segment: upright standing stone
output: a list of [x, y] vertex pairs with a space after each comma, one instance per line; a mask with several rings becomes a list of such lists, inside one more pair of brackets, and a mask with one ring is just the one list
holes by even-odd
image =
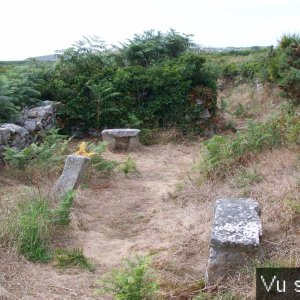
[[262, 232], [262, 228], [260, 218], [260, 209], [258, 204], [255, 200], [250, 198], [232, 199], [223, 198], [216, 201], [215, 209], [214, 222], [211, 237], [211, 241], [208, 265], [206, 275], [207, 282], [212, 282], [220, 280], [229, 273], [233, 271], [234, 272], [237, 266], [241, 266], [253, 261], [261, 258], [262, 254], [260, 243]]
[[90, 158], [79, 155], [74, 154], [68, 156], [62, 174], [57, 182], [54, 187], [54, 191], [55, 195], [59, 196], [65, 194], [68, 190], [72, 190], [78, 187], [78, 185], [83, 182], [82, 181], [89, 167], [90, 163]]

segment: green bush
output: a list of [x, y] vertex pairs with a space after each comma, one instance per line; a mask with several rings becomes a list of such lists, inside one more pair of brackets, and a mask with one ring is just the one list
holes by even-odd
[[99, 281], [101, 288], [98, 292], [102, 295], [106, 295], [109, 294], [114, 296], [114, 299], [119, 300], [141, 300], [152, 299], [158, 292], [159, 287], [157, 282], [150, 268], [151, 259], [147, 256], [136, 256], [135, 260], [125, 260], [121, 269], [116, 269], [111, 272], [103, 279]]
[[[59, 117], [64, 120], [66, 130], [75, 125], [80, 125], [83, 131], [88, 128], [138, 127], [142, 125], [147, 128], [161, 128], [178, 127], [184, 130], [195, 128], [195, 121], [199, 121], [199, 117], [204, 108], [209, 108], [213, 116], [216, 108], [216, 76], [207, 66], [203, 56], [190, 50], [192, 44], [188, 35], [180, 35], [173, 30], [165, 34], [158, 32], [151, 31], [135, 37], [116, 51], [99, 47], [95, 47], [97, 43], [92, 44], [87, 42], [63, 52], [52, 76], [49, 88], [52, 100], [64, 101], [58, 113]], [[205, 107], [199, 108], [195, 103], [195, 99], [205, 95]], [[202, 93], [196, 93], [202, 89]]]
[[50, 211], [48, 202], [44, 199], [33, 199], [18, 206], [15, 212], [11, 217], [8, 224], [8, 230], [9, 240], [17, 247], [18, 251], [22, 254], [29, 260], [34, 261], [45, 262], [50, 259], [49, 248], [49, 237], [51, 236], [51, 232]]

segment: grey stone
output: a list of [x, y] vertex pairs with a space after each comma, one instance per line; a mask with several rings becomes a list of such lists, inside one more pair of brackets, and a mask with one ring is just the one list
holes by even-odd
[[102, 136], [109, 136], [117, 138], [128, 137], [132, 137], [137, 136], [140, 132], [140, 130], [138, 129], [106, 129], [102, 131]]
[[208, 109], [204, 109], [201, 113], [199, 117], [202, 119], [206, 119], [211, 117], [211, 115]]
[[30, 119], [34, 119], [38, 117], [38, 115], [37, 111], [33, 110], [30, 110], [26, 112], [26, 117]]
[[11, 146], [15, 147], [20, 150], [20, 149], [24, 149], [22, 148], [26, 147], [27, 143], [26, 139], [23, 137], [19, 135], [15, 135], [12, 141]]
[[204, 101], [203, 100], [198, 98], [197, 100], [196, 98], [196, 104], [200, 106], [203, 105]]
[[0, 127], [0, 144], [7, 145], [11, 137], [11, 134], [9, 129], [8, 128], [4, 128]]
[[24, 123], [24, 128], [28, 130], [29, 132], [33, 132], [37, 130], [37, 125], [35, 120], [26, 120]]
[[230, 271], [235, 272], [235, 267], [247, 264], [254, 260], [262, 258], [262, 251], [260, 246], [260, 242], [262, 234], [262, 228], [260, 218], [260, 209], [258, 204], [254, 199], [248, 198], [232, 199], [225, 198], [216, 200], [214, 222], [211, 237], [209, 258], [206, 276], [207, 282], [216, 281], [225, 276]]
[[28, 130], [20, 126], [10, 123], [6, 124], [2, 124], [0, 127], [0, 129], [8, 129], [11, 133], [12, 134], [17, 134], [21, 136], [21, 137], [25, 137], [26, 135], [30, 135], [29, 134]]
[[85, 176], [90, 164], [90, 158], [74, 154], [68, 156], [66, 160], [64, 168], [62, 174], [57, 182], [54, 187], [54, 194], [59, 197], [65, 193], [70, 190], [76, 189], [80, 183], [81, 183]]
[[42, 118], [46, 118], [48, 116], [53, 114], [53, 106], [51, 105], [45, 105], [47, 106], [42, 106], [33, 108], [27, 111], [25, 116], [32, 119], [33, 118], [41, 117]]
[[139, 143], [138, 135], [140, 131], [139, 129], [107, 129], [102, 131], [102, 138], [103, 140], [108, 142], [109, 144], [108, 146], [110, 150], [115, 150], [118, 140], [119, 139], [128, 138], [127, 149], [129, 151], [134, 151], [138, 149]]
[[129, 138], [128, 147], [128, 151], [136, 151], [138, 148], [139, 144], [139, 140], [138, 136], [133, 136], [135, 137], [131, 137]]

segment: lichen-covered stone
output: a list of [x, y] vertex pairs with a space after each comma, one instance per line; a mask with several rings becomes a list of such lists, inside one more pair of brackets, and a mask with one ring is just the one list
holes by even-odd
[[67, 191], [72, 190], [77, 188], [84, 178], [89, 167], [90, 163], [90, 158], [79, 155], [74, 154], [68, 156], [62, 174], [57, 182], [54, 187], [54, 194], [59, 197], [67, 192]]
[[262, 229], [260, 217], [260, 209], [258, 204], [254, 199], [248, 198], [233, 199], [223, 198], [216, 201], [215, 210], [214, 221], [212, 230], [210, 248], [206, 279], [210, 282], [219, 280], [224, 277], [229, 273], [235, 271], [237, 266], [241, 266], [262, 258], [262, 251], [260, 246], [260, 242], [262, 234]]
[[240, 247], [243, 248], [249, 247], [251, 248], [259, 246], [262, 232], [261, 222], [259, 217], [260, 211], [258, 203], [254, 200], [250, 198], [234, 199], [228, 199], [218, 199], [216, 202], [215, 211], [215, 215], [211, 240], [211, 245], [216, 246]]

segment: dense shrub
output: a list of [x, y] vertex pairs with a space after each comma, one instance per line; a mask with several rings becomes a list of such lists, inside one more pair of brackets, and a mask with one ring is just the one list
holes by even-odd
[[[91, 46], [87, 40], [76, 47], [67, 50], [62, 53], [58, 64], [49, 84], [49, 89], [52, 100], [62, 101], [64, 105], [58, 113], [64, 123], [66, 130], [78, 124], [83, 128], [101, 128], [128, 126], [152, 128], [166, 128], [176, 126], [185, 130], [192, 129], [199, 127], [196, 122], [204, 108], [209, 108], [213, 116], [216, 108], [216, 76], [206, 66], [205, 59], [199, 54], [191, 52], [189, 48], [192, 44], [189, 36], [177, 34], [174, 30], [164, 34], [157, 32], [151, 31], [136, 36], [126, 44], [115, 50], [108, 50], [100, 43], [99, 47], [95, 47], [96, 43]], [[205, 104], [201, 106], [195, 104], [195, 97], [205, 97]], [[190, 97], [191, 93], [194, 98]]]
[[295, 103], [300, 104], [300, 36], [296, 34], [290, 35], [284, 35], [281, 39], [279, 43], [280, 51], [282, 51], [282, 59], [281, 68], [279, 72], [280, 74], [279, 87], [284, 91], [284, 96], [290, 99]]
[[46, 89], [49, 72], [51, 65], [46, 63], [39, 63], [32, 61], [26, 64], [9, 66], [4, 69], [0, 69], [0, 123], [13, 121], [16, 119], [22, 108], [33, 105], [39, 102], [43, 97], [47, 95]]

